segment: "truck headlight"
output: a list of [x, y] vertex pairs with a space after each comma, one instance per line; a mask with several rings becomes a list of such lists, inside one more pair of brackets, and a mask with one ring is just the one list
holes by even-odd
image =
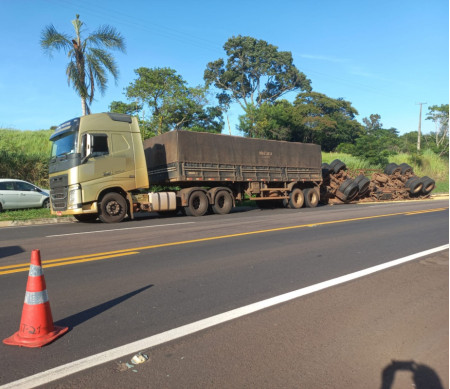
[[69, 187], [68, 200], [68, 209], [72, 209], [81, 208], [82, 204], [81, 197], [81, 187], [78, 183], [77, 185], [73, 185]]

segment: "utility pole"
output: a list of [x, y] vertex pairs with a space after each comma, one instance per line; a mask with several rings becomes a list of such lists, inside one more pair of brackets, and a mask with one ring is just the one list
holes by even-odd
[[427, 104], [426, 102], [422, 102], [420, 103], [416, 103], [416, 105], [420, 105], [419, 121], [418, 130], [417, 150], [418, 151], [420, 151], [421, 147], [421, 123], [422, 109], [422, 105]]

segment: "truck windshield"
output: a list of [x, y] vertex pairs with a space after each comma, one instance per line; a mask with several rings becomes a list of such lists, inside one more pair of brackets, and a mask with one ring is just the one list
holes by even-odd
[[50, 137], [52, 144], [51, 158], [75, 153], [77, 144], [77, 137], [79, 129], [80, 122], [80, 118], [76, 118], [63, 123], [57, 127], [54, 133]]
[[61, 135], [52, 139], [52, 145], [51, 158], [56, 157], [64, 155], [72, 154], [76, 152], [76, 148], [77, 132], [69, 132]]

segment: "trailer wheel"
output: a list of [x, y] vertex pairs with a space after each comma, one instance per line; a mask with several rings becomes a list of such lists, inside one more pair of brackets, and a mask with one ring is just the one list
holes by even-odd
[[402, 175], [407, 174], [413, 174], [413, 170], [411, 166], [405, 163], [403, 163], [398, 166], [401, 168], [401, 173]]
[[305, 200], [304, 194], [302, 190], [298, 188], [294, 188], [290, 193], [289, 195], [289, 199], [287, 203], [287, 207], [293, 209], [297, 209], [301, 208], [304, 204], [304, 198]]
[[124, 197], [118, 193], [114, 192], [111, 192], [106, 194], [103, 198], [100, 203], [99, 212], [98, 216], [101, 221], [107, 223], [117, 223], [122, 221], [125, 217], [127, 213], [127, 205], [126, 201]]
[[228, 214], [231, 210], [233, 206], [233, 200], [229, 192], [225, 191], [226, 190], [222, 190], [217, 193], [217, 194], [215, 198], [215, 201], [211, 208], [215, 214]]
[[421, 191], [422, 194], [424, 195], [428, 195], [435, 187], [435, 181], [432, 179], [426, 176], [423, 177], [418, 180], [423, 184]]
[[384, 173], [388, 175], [392, 175], [396, 173], [400, 173], [401, 171], [401, 167], [395, 163], [391, 163], [387, 165], [384, 170]]
[[303, 191], [305, 206], [305, 207], [312, 208], [316, 207], [318, 205], [320, 197], [318, 191], [314, 188], [305, 188]]
[[77, 221], [81, 222], [90, 223], [95, 222], [98, 216], [97, 214], [80, 214], [78, 215], [74, 215], [74, 217]]
[[354, 181], [358, 186], [359, 190], [359, 195], [364, 195], [367, 191], [368, 190], [370, 185], [370, 180], [362, 174], [358, 176]]
[[423, 184], [418, 177], [413, 177], [409, 179], [408, 179], [405, 185], [406, 188], [408, 188], [411, 194], [420, 194], [418, 193], [422, 190]]
[[207, 212], [209, 204], [208, 199], [206, 195], [203, 191], [197, 190], [192, 193], [189, 198], [188, 206], [184, 207], [187, 216], [203, 216]]

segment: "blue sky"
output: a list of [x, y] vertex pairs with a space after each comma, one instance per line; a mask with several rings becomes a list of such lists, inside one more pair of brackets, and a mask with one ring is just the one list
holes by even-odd
[[[81, 114], [81, 100], [68, 85], [65, 73], [67, 58], [63, 52], [55, 52], [51, 59], [41, 50], [39, 42], [42, 29], [52, 23], [58, 31], [73, 34], [72, 20], [78, 12], [88, 34], [104, 23], [116, 27], [126, 39], [127, 54], [115, 53], [120, 72], [117, 85], [110, 79], [108, 91], [102, 96], [98, 93], [91, 112], [105, 112], [112, 100], [126, 100], [123, 89], [135, 79], [134, 69], [141, 67], [172, 67], [192, 86], [203, 84], [203, 73], [208, 62], [225, 57], [223, 45], [232, 35], [249, 35], [278, 46], [280, 50], [293, 52], [294, 63], [312, 82], [312, 89], [334, 98], [341, 97], [351, 102], [359, 112], [358, 121], [375, 113], [380, 114], [384, 128], [396, 127], [401, 133], [418, 130], [419, 102], [424, 102], [423, 119], [430, 105], [448, 104], [449, 98], [449, 4], [447, 0], [392, 0], [388, 1], [342, 0], [252, 1], [248, 0], [206, 1], [185, 1], [61, 0], [0, 0], [2, 10], [0, 20], [0, 127], [26, 130], [45, 129]], [[233, 134], [238, 134], [234, 127], [240, 112], [233, 108], [229, 113]], [[431, 121], [422, 120], [422, 129], [425, 133], [435, 130]]]

